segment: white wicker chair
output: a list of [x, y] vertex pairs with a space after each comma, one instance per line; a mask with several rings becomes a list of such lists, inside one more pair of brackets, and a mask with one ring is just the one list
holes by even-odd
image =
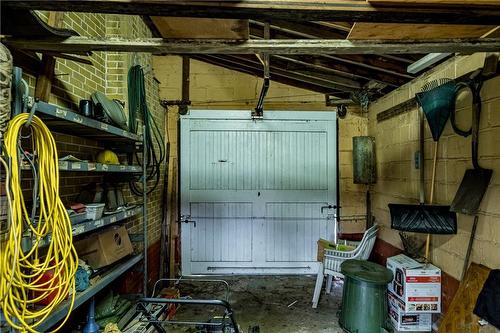
[[340, 278], [344, 277], [340, 270], [341, 263], [347, 259], [366, 260], [369, 258], [375, 242], [378, 229], [378, 225], [376, 224], [364, 232], [361, 242], [344, 241], [344, 244], [356, 247], [351, 251], [339, 251], [326, 249], [323, 261], [320, 263], [312, 302], [312, 307], [316, 308], [318, 304], [325, 274], [328, 277], [326, 289], [326, 293], [329, 294], [331, 290], [332, 282], [334, 276]]

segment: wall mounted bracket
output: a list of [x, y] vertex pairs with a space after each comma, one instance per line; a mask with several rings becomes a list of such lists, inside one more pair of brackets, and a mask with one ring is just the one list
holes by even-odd
[[[264, 100], [266, 96], [270, 86], [270, 57], [268, 53], [263, 53], [261, 58], [258, 54], [257, 56], [262, 63], [263, 67], [264, 74], [263, 78], [264, 78], [263, 84], [261, 90], [257, 104], [254, 110], [251, 115], [252, 119], [263, 119], [263, 111]], [[264, 39], [270, 39], [270, 25], [267, 21], [264, 26]]]

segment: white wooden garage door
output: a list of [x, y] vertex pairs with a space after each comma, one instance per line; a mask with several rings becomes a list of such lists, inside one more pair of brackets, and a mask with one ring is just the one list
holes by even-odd
[[318, 238], [334, 239], [336, 231], [335, 222], [335, 209], [327, 207], [336, 205], [337, 170], [336, 115], [331, 112], [265, 112], [265, 120], [250, 120], [250, 111], [212, 111], [192, 111], [181, 119], [181, 221], [182, 275], [213, 274], [304, 274], [317, 272], [316, 245]]

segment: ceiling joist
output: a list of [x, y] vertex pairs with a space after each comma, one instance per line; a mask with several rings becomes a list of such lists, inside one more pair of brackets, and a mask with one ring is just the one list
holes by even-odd
[[[328, 89], [331, 91], [343, 91], [348, 92], [362, 88], [358, 82], [335, 76], [332, 76], [320, 78], [316, 73], [307, 72], [302, 72], [291, 70], [287, 70], [279, 66], [275, 66], [276, 62], [271, 61], [270, 71], [272, 79], [276, 75], [277, 75], [298, 81], [306, 82], [310, 84]], [[262, 74], [262, 65], [256, 57], [252, 55], [226, 55], [222, 56], [218, 55], [211, 58], [215, 59], [224, 60], [233, 64], [247, 66], [247, 67], [259, 69]]]
[[284, 60], [291, 64], [295, 64], [304, 68], [309, 68], [321, 72], [332, 73], [356, 79], [381, 82], [391, 86], [397, 87], [407, 82], [409, 80], [371, 70], [364, 69], [363, 67], [353, 66], [347, 66], [338, 61], [333, 61], [323, 56], [286, 56], [276, 55], [271, 58], [276, 58]]
[[[237, 62], [233, 60], [225, 59], [224, 57], [211, 55], [200, 55], [192, 57], [193, 59], [228, 69], [255, 76], [262, 77], [262, 70], [255, 67], [255, 66]], [[275, 73], [272, 73], [272, 80], [284, 84], [321, 93], [334, 95], [341, 94], [340, 91], [319, 85], [313, 83], [292, 78]]]
[[79, 1], [57, 0], [48, 1], [36, 0], [2, 0], [2, 6], [19, 9], [86, 12], [144, 15], [192, 17], [225, 18], [246, 18], [298, 20], [305, 21], [324, 21], [418, 23], [477, 24], [500, 24], [500, 11], [498, 7], [486, 8], [471, 0], [467, 5], [449, 7], [437, 6], [430, 3], [419, 6], [403, 6], [397, 3], [393, 3], [378, 7], [363, 0], [326, 0], [319, 2], [300, 0], [251, 0], [243, 1], [235, 0], [203, 1], [127, 0], [93, 0]]
[[281, 54], [414, 54], [442, 52], [459, 52], [463, 53], [486, 52], [495, 52], [500, 50], [500, 39], [445, 40], [421, 41], [404, 40], [400, 41], [373, 40], [365, 41], [306, 39], [308, 40], [250, 40], [246, 41], [196, 40], [179, 40], [171, 41], [158, 38], [146, 38], [138, 39], [87, 37], [73, 36], [62, 40], [46, 39], [27, 39], [5, 38], [3, 42], [13, 47], [26, 50], [41, 51], [55, 51], [63, 53], [99, 51], [130, 52], [149, 52], [157, 54], [253, 54], [258, 53]]

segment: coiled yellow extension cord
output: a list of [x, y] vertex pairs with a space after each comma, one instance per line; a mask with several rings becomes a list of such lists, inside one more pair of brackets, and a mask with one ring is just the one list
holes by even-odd
[[[22, 332], [38, 333], [36, 326], [45, 320], [56, 307], [70, 295], [70, 305], [65, 319], [53, 332], [59, 330], [66, 322], [73, 307], [75, 298], [75, 276], [78, 265], [78, 258], [72, 242], [72, 228], [68, 214], [59, 196], [59, 181], [58, 158], [55, 140], [47, 127], [37, 116], [33, 116], [30, 126], [33, 149], [36, 154], [39, 179], [39, 217], [32, 224], [24, 199], [20, 181], [19, 166], [19, 143], [21, 131], [27, 122], [29, 115], [25, 113], [15, 116], [9, 123], [4, 139], [5, 151], [11, 160], [11, 172], [7, 189], [10, 193], [11, 205], [10, 225], [5, 246], [2, 250], [0, 260], [0, 304], [5, 318], [12, 327]], [[29, 230], [34, 239], [31, 249], [26, 252], [21, 251], [22, 233]], [[49, 305], [42, 307], [34, 305], [52, 294], [56, 295]], [[39, 242], [50, 234], [50, 243], [45, 249], [39, 249]], [[52, 279], [40, 280], [43, 274], [53, 272]]]

